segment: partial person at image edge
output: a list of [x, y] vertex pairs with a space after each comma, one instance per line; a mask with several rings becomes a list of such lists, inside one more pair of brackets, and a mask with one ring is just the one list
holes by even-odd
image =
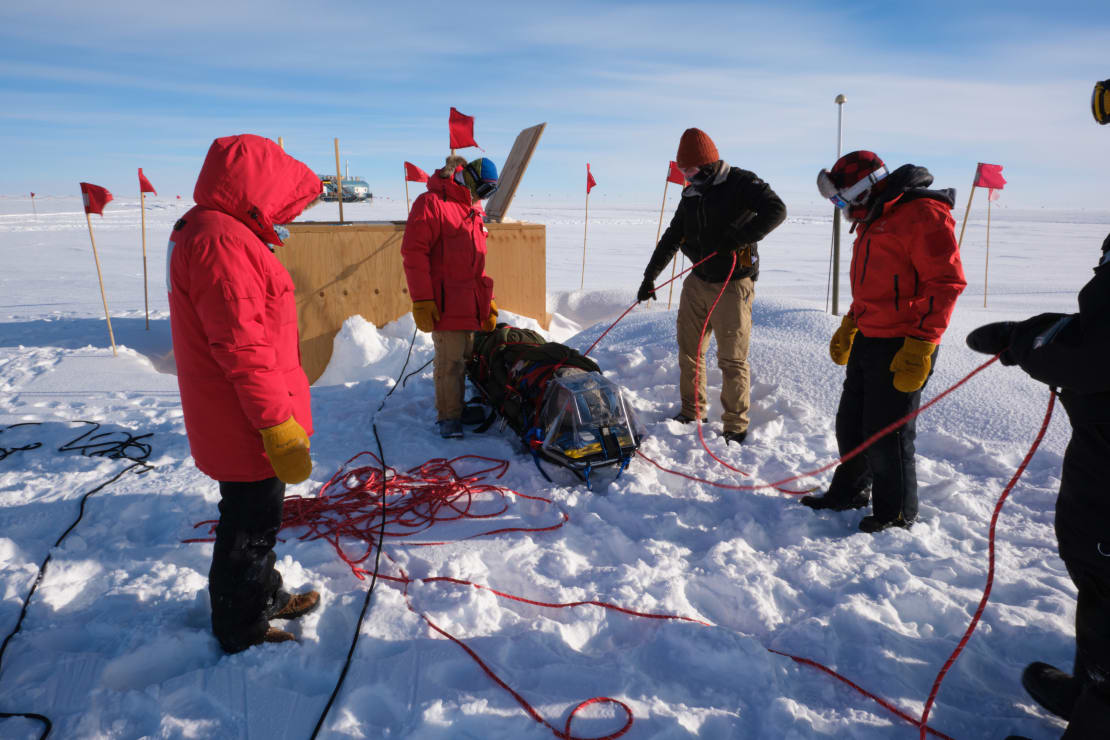
[[[1101, 256], [1092, 278], [1078, 293], [1078, 314], [1044, 313], [1020, 322], [997, 322], [978, 327], [966, 337], [971, 350], [998, 355], [1003, 365], [1016, 365], [1033, 378], [1054, 388], [1068, 415], [1073, 431], [1064, 455], [1055, 515], [1055, 528], [1060, 556], [1077, 590], [1074, 666], [1071, 675], [1040, 661], [1027, 665], [1020, 680], [1032, 698], [1049, 711], [1069, 721], [1061, 740], [1092, 740], [1110, 737], [1110, 485], [1107, 478], [1107, 462], [1110, 458], [1110, 234], [1101, 244]], [[1091, 112], [1098, 124], [1110, 123], [1110, 79], [1095, 84]], [[1008, 740], [1029, 740], [1015, 735]]]

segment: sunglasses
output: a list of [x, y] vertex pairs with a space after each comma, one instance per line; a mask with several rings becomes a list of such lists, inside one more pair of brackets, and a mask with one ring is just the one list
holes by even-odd
[[1097, 123], [1104, 125], [1110, 122], [1110, 80], [1105, 80], [1100, 82], [1095, 83], [1092, 95], [1091, 106], [1093, 116]]

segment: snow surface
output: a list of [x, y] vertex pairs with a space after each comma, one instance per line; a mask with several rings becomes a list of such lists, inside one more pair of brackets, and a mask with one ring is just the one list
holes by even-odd
[[[558, 729], [577, 702], [600, 695], [626, 702], [636, 718], [627, 738], [917, 738], [919, 730], [828, 675], [770, 652], [768, 648], [819, 661], [917, 717], [937, 673], [965, 630], [986, 583], [988, 521], [997, 498], [1037, 433], [1050, 393], [1015, 369], [993, 365], [922, 415], [918, 427], [921, 521], [910, 531], [857, 534], [858, 512], [817, 514], [775, 490], [728, 490], [670, 475], [637, 458], [620, 478], [589, 492], [562, 471], [546, 482], [506, 429], [444, 442], [435, 435], [430, 367], [381, 402], [395, 382], [414, 330], [408, 316], [384, 328], [350, 317], [336, 339], [334, 359], [314, 391], [313, 477], [289, 492], [310, 497], [352, 454], [375, 449], [370, 421], [378, 425], [388, 465], [403, 471], [431, 458], [475, 454], [511, 462], [499, 485], [552, 500], [570, 519], [557, 531], [460, 539], [462, 529], [438, 525], [420, 536], [437, 547], [386, 545], [382, 573], [456, 577], [545, 603], [600, 600], [638, 611], [688, 616], [713, 625], [640, 618], [592, 606], [554, 610], [499, 598], [488, 591], [439, 583], [397, 584], [379, 579], [346, 682], [319, 735], [331, 738], [542, 738], [551, 737], [457, 645], [430, 630], [418, 611], [464, 642]], [[59, 738], [308, 738], [339, 676], [367, 589], [325, 541], [302, 542], [290, 531], [276, 549], [287, 585], [320, 589], [323, 608], [288, 626], [300, 640], [224, 656], [210, 632], [206, 580], [212, 545], [182, 543], [216, 515], [217, 485], [193, 468], [172, 369], [164, 271], [166, 235], [189, 202], [151, 197], [146, 203], [151, 328], [145, 329], [138, 200], [119, 198], [92, 220], [119, 356], [111, 354], [83, 211], [77, 197], [39, 197], [0, 197], [0, 448], [12, 451], [0, 460], [0, 635], [13, 629], [43, 558], [53, 558], [0, 667], [0, 711], [45, 713]], [[678, 407], [674, 313], [663, 299], [629, 313], [591, 354], [624, 390], [650, 433], [642, 451], [663, 466], [732, 485], [776, 480], [823, 466], [836, 457], [833, 421], [843, 370], [830, 364], [825, 347], [839, 319], [826, 310], [831, 213], [800, 208], [762, 244], [763, 267], [754, 308], [752, 422], [749, 445], [727, 448], [719, 440], [718, 370], [710, 363], [712, 409], [704, 437], [714, 453], [752, 475], [744, 479], [711, 460], [692, 431], [666, 419]], [[1069, 426], [1058, 410], [1043, 444], [1001, 513], [995, 586], [981, 624], [942, 687], [929, 724], [952, 737], [1058, 736], [1063, 725], [1032, 704], [1019, 685], [1020, 669], [1033, 659], [1071, 666], [1075, 592], [1056, 553], [1052, 513]], [[926, 399], [953, 385], [986, 359], [965, 348], [964, 336], [981, 323], [1073, 308], [1110, 223], [1109, 214], [1021, 212], [993, 207], [988, 308], [983, 308], [986, 206], [975, 206], [962, 252], [969, 281], [944, 340]], [[585, 291], [579, 291], [583, 230], [582, 208], [517, 206], [514, 218], [547, 224], [550, 337], [583, 350], [631, 303], [658, 229], [658, 206], [592, 209]], [[98, 421], [113, 439], [149, 434], [151, 472], [125, 474], [88, 498], [83, 518], [58, 548], [54, 544], [76, 518], [81, 497], [123, 471], [131, 462], [57, 450], [91, 428], [81, 420]], [[553, 506], [514, 496], [500, 525], [547, 526], [559, 516]], [[574, 735], [594, 738], [618, 729], [624, 717], [609, 705], [594, 705], [574, 719]], [[344, 208], [350, 220], [403, 219], [404, 202], [382, 200]], [[41, 726], [27, 719], [0, 720], [2, 738], [37, 738]], [[431, 342], [418, 333], [409, 370], [431, 359]], [[323, 205], [311, 218], [334, 218]], [[502, 316], [535, 329], [534, 320]]]

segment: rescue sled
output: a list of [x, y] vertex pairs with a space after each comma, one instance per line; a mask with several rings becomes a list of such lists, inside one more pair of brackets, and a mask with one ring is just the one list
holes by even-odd
[[591, 474], [598, 469], [616, 466], [618, 478], [643, 440], [644, 431], [618, 385], [604, 376], [594, 361], [566, 345], [547, 341], [536, 332], [502, 324], [493, 332], [476, 332], [473, 351], [467, 365], [467, 376], [490, 412], [478, 431], [486, 430], [497, 420], [513, 429], [546, 479], [551, 481], [540, 461], [546, 461], [570, 470], [592, 490]]

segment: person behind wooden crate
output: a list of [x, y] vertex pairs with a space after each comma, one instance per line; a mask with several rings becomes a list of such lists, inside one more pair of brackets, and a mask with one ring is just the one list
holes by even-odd
[[486, 240], [485, 213], [480, 202], [490, 197], [498, 188], [498, 170], [491, 160], [484, 157], [468, 162], [462, 157], [450, 155], [443, 167], [428, 179], [426, 192], [417, 197], [408, 216], [401, 248], [407, 285], [413, 303], [412, 314], [418, 329], [432, 334], [434, 349], [433, 373], [438, 431], [443, 438], [461, 438], [463, 434], [465, 379], [465, 364], [472, 351], [474, 330], [491, 330], [496, 326], [497, 314], [492, 280], [485, 272]]

